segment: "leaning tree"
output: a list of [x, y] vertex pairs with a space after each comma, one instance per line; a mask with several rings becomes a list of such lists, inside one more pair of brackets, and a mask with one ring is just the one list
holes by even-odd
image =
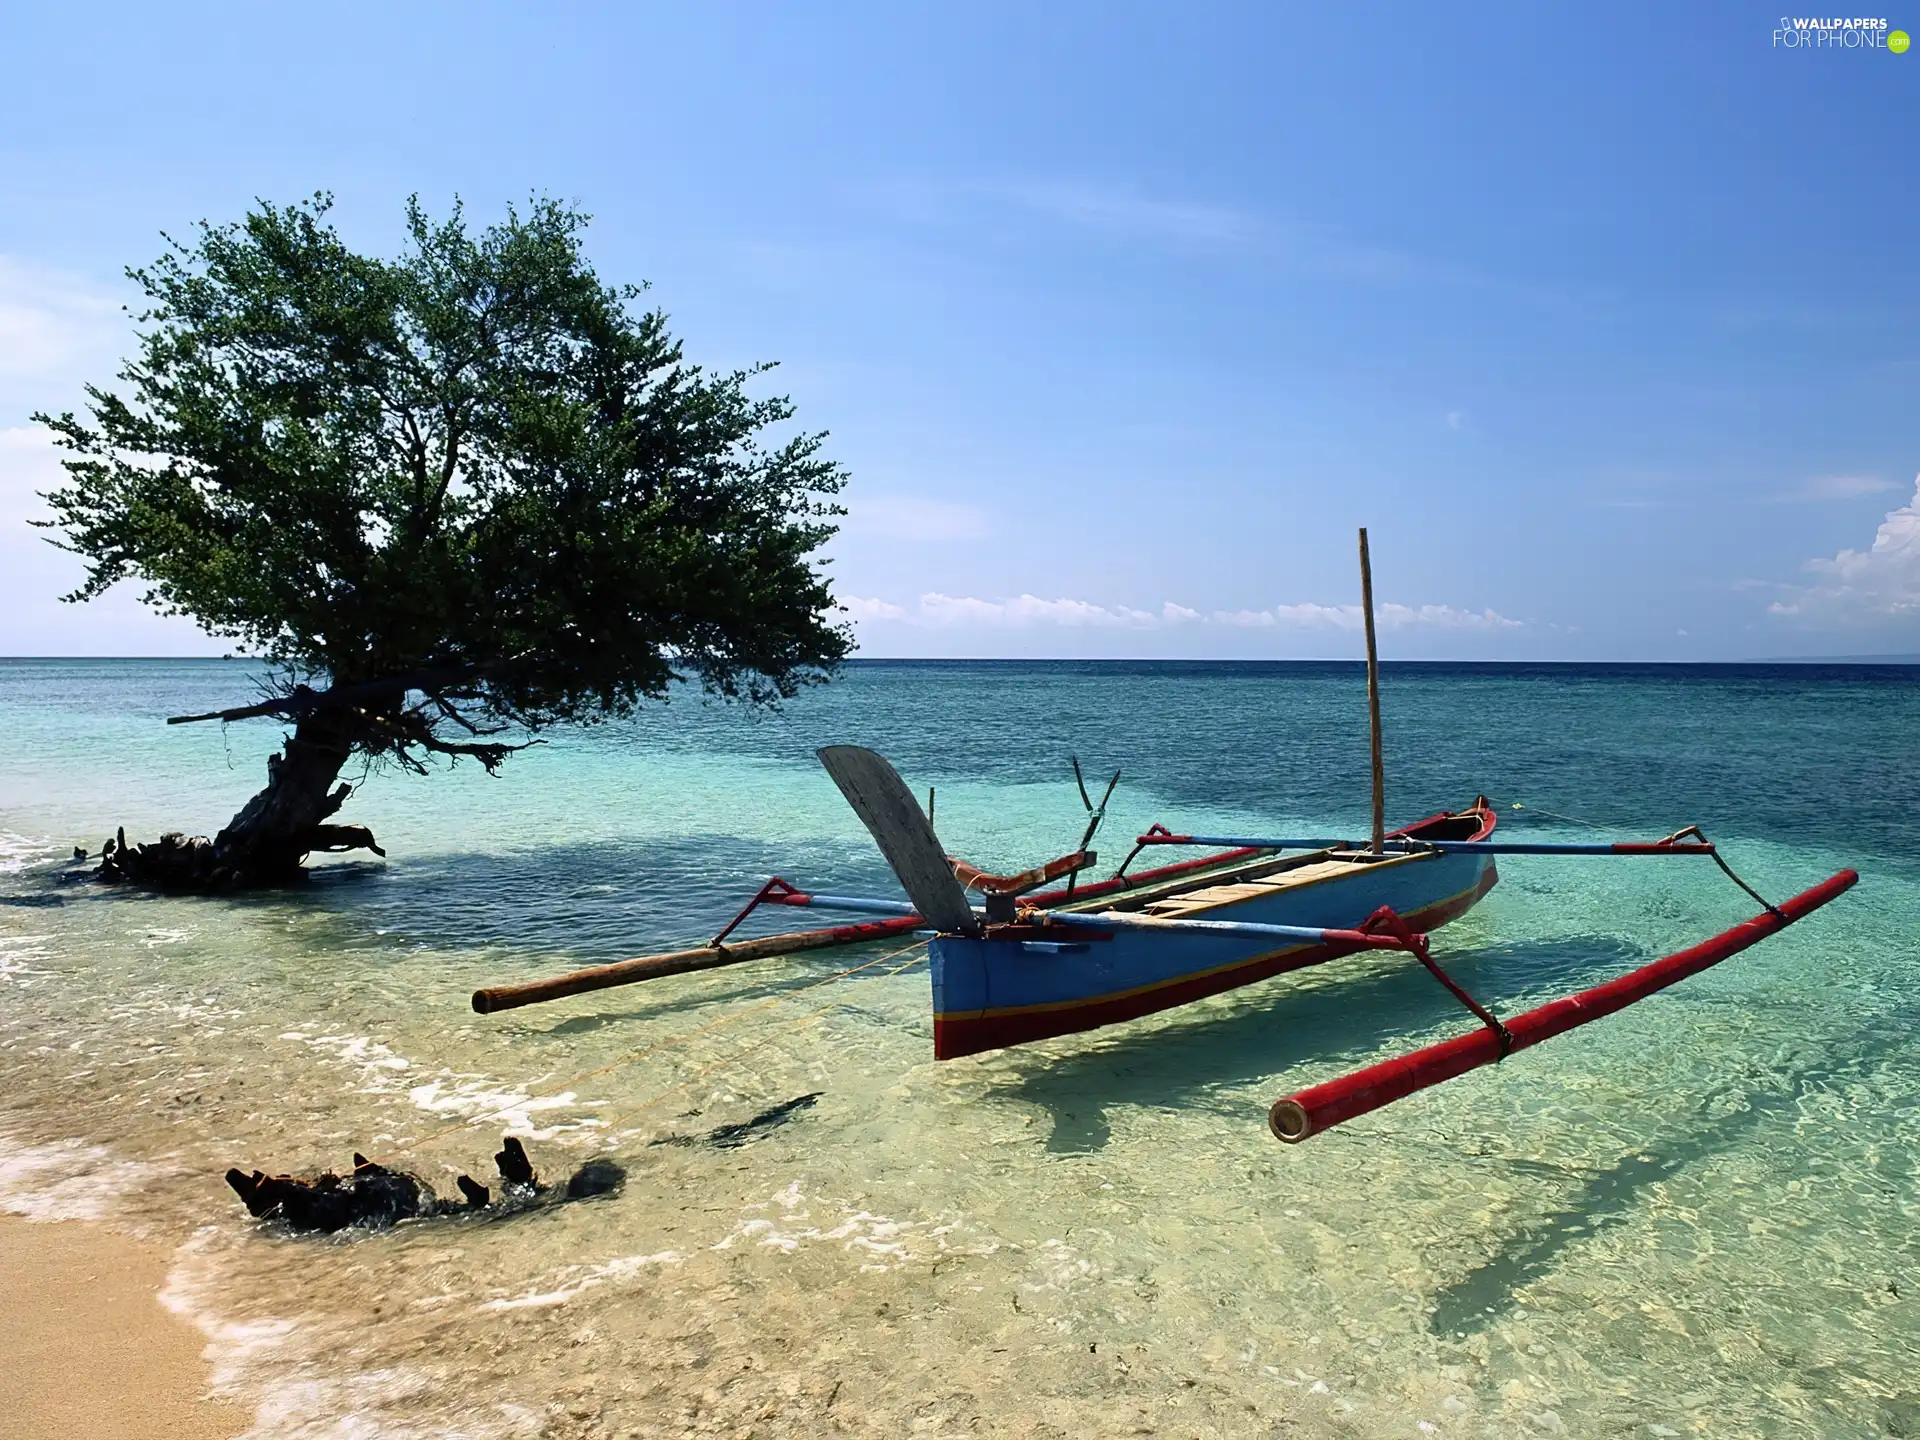
[[136, 353], [113, 386], [87, 387], [89, 418], [37, 416], [70, 452], [67, 483], [47, 494], [60, 544], [86, 558], [87, 582], [66, 599], [83, 602], [129, 576], [145, 582], [147, 602], [271, 662], [263, 699], [207, 718], [273, 717], [292, 728], [261, 789], [214, 838], [108, 845], [103, 876], [179, 888], [235, 889], [297, 878], [309, 852], [377, 846], [364, 827], [330, 823], [352, 791], [339, 777], [354, 758], [424, 770], [434, 756], [471, 757], [490, 771], [547, 726], [621, 718], [681, 681], [754, 704], [773, 701], [827, 675], [850, 649], [816, 552], [831, 535], [843, 470], [820, 453], [824, 435], [790, 433], [790, 402], [747, 394], [755, 369], [716, 375], [686, 362], [661, 313], [638, 310], [639, 287], [604, 285], [581, 253], [584, 214], [547, 200], [474, 234], [458, 208], [440, 224], [409, 203], [407, 246], [393, 261], [355, 253], [328, 222], [329, 196], [299, 206], [260, 206], [237, 225], [208, 226], [132, 277], [148, 297]]

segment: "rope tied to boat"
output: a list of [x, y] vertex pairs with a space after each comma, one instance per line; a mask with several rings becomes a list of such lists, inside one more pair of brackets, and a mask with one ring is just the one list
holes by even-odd
[[[1509, 801], [1508, 808], [1515, 811], [1526, 811], [1530, 815], [1540, 815], [1599, 831], [1607, 831], [1615, 827], [1518, 801]], [[1498, 802], [1491, 802], [1497, 811]]]
[[1381, 906], [1358, 928], [1366, 933], [1386, 933], [1398, 940], [1403, 948], [1414, 955], [1432, 976], [1436, 979], [1492, 1032], [1497, 1042], [1500, 1059], [1504, 1059], [1514, 1048], [1514, 1038], [1503, 1022], [1453, 979], [1432, 957], [1427, 936], [1413, 931], [1401, 916], [1389, 906]]

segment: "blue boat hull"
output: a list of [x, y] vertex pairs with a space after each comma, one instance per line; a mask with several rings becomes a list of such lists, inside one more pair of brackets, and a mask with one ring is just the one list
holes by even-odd
[[[1066, 942], [1037, 937], [1031, 927], [1012, 927], [1013, 934], [976, 939], [944, 934], [930, 942], [936, 1058], [946, 1059], [1123, 1022], [1351, 953], [1355, 946], [1302, 941], [1275, 946], [1271, 940], [1176, 931], [1074, 931]], [[1467, 912], [1499, 878], [1492, 855], [1420, 853], [1375, 862], [1324, 860], [1305, 869], [1282, 866], [1265, 879], [1207, 887], [1168, 902], [1180, 918], [1335, 928], [1356, 928], [1381, 906], [1389, 906], [1417, 930], [1431, 931]], [[1490, 809], [1474, 839], [1494, 828]]]

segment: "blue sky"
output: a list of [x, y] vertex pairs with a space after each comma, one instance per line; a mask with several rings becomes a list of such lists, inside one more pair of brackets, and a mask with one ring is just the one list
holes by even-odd
[[[123, 266], [153, 259], [161, 232], [329, 188], [344, 232], [370, 250], [394, 249], [405, 195], [486, 217], [537, 190], [593, 212], [590, 252], [607, 279], [647, 279], [695, 358], [722, 367], [762, 358], [854, 476], [832, 573], [870, 655], [1354, 655], [1354, 527], [1370, 526], [1389, 657], [1711, 659], [1920, 650], [1920, 51], [1785, 50], [1772, 43], [1780, 4], [1667, 6], [785, 5], [719, 6], [8, 6], [0, 26], [0, 653], [188, 653], [223, 648], [119, 595], [83, 608], [57, 604], [76, 568], [24, 525], [54, 474], [29, 410], [67, 407], [126, 350]], [[1920, 34], [1920, 8], [1886, 18]]]

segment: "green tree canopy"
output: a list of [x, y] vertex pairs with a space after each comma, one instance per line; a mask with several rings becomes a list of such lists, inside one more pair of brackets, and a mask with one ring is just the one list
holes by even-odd
[[147, 582], [147, 600], [276, 663], [283, 678], [265, 709], [313, 727], [316, 742], [416, 765], [430, 752], [474, 755], [492, 768], [510, 748], [490, 735], [626, 715], [682, 678], [725, 696], [768, 702], [826, 674], [850, 649], [816, 552], [832, 533], [842, 469], [821, 455], [823, 435], [789, 433], [790, 402], [746, 393], [758, 368], [716, 375], [686, 362], [661, 312], [639, 310], [640, 287], [603, 284], [581, 253], [584, 214], [544, 199], [475, 234], [458, 208], [439, 224], [410, 202], [406, 252], [391, 261], [356, 254], [330, 225], [326, 195], [300, 206], [261, 206], [236, 225], [206, 226], [150, 267], [129, 272], [149, 299], [136, 352], [113, 387], [88, 387], [90, 418], [40, 416], [70, 452], [67, 484], [46, 495], [65, 546], [87, 559], [88, 581], [68, 599], [87, 600], [129, 576]]

